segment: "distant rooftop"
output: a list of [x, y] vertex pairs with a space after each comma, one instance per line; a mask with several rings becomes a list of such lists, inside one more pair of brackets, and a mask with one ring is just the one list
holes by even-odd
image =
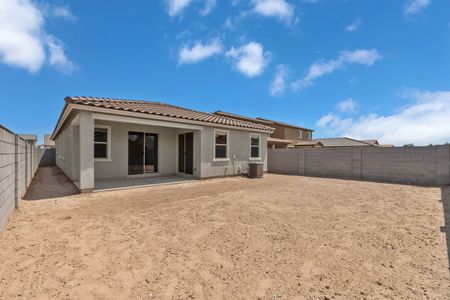
[[299, 125], [295, 125], [283, 122], [267, 119], [258, 117], [256, 120], [260, 120], [270, 122], [273, 124], [278, 124], [284, 126], [291, 127], [296, 129], [300, 129], [314, 132], [314, 130], [312, 129], [307, 128], [298, 126]]
[[23, 140], [32, 141], [37, 141], [38, 139], [37, 135], [33, 134], [19, 134], [19, 137], [23, 139]]
[[236, 114], [222, 111], [217, 111], [213, 113], [213, 114], [221, 116], [229, 117], [238, 119], [245, 120], [252, 122], [261, 123], [269, 126], [273, 124], [273, 122], [249, 117]]
[[335, 147], [364, 146], [373, 146], [375, 145], [362, 141], [353, 139], [346, 137], [341, 137], [339, 138], [332, 138], [314, 139], [311, 141], [319, 142], [325, 147]]

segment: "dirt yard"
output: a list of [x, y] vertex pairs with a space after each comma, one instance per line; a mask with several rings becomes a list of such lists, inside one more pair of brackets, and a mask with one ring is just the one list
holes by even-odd
[[[449, 190], [377, 183], [274, 175], [266, 175], [264, 179], [226, 178], [176, 185], [80, 195], [33, 201], [22, 201], [20, 210], [13, 215], [6, 229], [0, 235], [0, 299], [18, 298], [99, 299], [302, 299], [450, 299], [449, 265], [445, 221], [442, 200], [449, 206]], [[450, 221], [450, 216], [447, 205], [447, 226]]]

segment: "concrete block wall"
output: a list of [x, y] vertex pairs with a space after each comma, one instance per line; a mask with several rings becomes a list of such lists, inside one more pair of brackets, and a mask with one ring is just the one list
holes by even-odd
[[24, 196], [27, 189], [36, 170], [43, 152], [43, 150], [38, 148], [30, 142], [27, 142], [11, 131], [5, 128], [0, 125], [0, 231], [4, 228], [9, 216], [18, 205], [18, 201]]
[[304, 164], [304, 155], [302, 158], [302, 163], [299, 162], [299, 154], [301, 152], [294, 149], [276, 149], [272, 150], [268, 150], [268, 171], [273, 173], [277, 173], [294, 175], [299, 174], [299, 170]]
[[369, 180], [411, 184], [430, 185], [450, 185], [450, 146], [432, 146], [430, 147], [402, 147], [394, 148], [372, 147], [350, 147], [328, 148], [294, 149], [269, 149], [268, 154], [268, 171], [272, 173], [323, 177], [346, 178], [360, 180]]
[[0, 127], [0, 230], [3, 228], [8, 217], [15, 207], [15, 155], [15, 135]]
[[337, 148], [333, 149], [329, 148], [324, 148], [322, 149], [316, 149], [319, 151], [301, 151], [305, 153], [305, 171], [304, 175], [307, 175], [323, 177], [334, 177], [351, 178], [353, 173], [352, 166], [352, 148]]
[[[437, 184], [436, 171], [438, 162], [436, 159], [436, 151], [437, 147], [412, 147], [390, 148], [379, 148], [371, 147], [363, 150], [362, 173], [362, 179], [370, 180], [391, 181], [402, 183], [417, 184]], [[441, 162], [449, 164], [448, 160]], [[448, 178], [450, 181], [450, 174]]]

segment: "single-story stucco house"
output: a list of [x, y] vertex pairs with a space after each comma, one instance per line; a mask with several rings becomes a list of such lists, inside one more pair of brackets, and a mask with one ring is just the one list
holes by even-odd
[[66, 97], [64, 107], [52, 135], [56, 145], [56, 164], [75, 184], [83, 193], [95, 190], [96, 179], [147, 177], [162, 175], [175, 175], [190, 176], [194, 178], [207, 178], [241, 174], [247, 172], [249, 162], [259, 162], [263, 164], [263, 170], [267, 171], [267, 139], [274, 128], [261, 124], [215, 115], [157, 102], [88, 97]]

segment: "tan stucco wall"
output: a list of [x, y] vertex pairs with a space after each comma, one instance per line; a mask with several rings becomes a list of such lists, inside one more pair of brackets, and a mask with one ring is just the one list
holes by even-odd
[[277, 124], [272, 124], [271, 127], [275, 129], [275, 130], [270, 136], [274, 138], [284, 139], [285, 133], [284, 131], [285, 127]]

